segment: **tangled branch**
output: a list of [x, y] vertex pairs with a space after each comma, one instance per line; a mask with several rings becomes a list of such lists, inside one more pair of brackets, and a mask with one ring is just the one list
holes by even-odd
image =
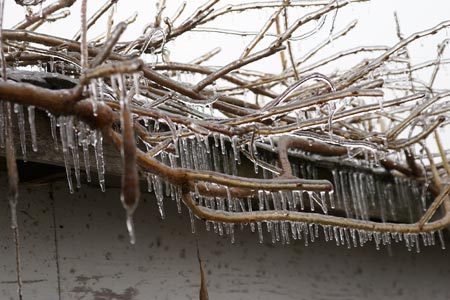
[[[319, 43], [303, 57], [295, 61], [292, 45], [307, 24], [316, 22], [316, 29], [301, 38], [312, 38], [324, 25], [326, 17], [358, 1], [320, 1], [255, 3], [218, 7], [218, 1], [209, 1], [177, 25], [184, 11], [183, 5], [172, 19], [165, 17], [164, 2], [159, 6], [152, 24], [136, 40], [125, 42], [120, 38], [128, 26], [127, 22], [119, 23], [102, 38], [92, 43], [87, 40], [87, 31], [119, 1], [108, 1], [88, 19], [83, 0], [81, 30], [71, 39], [39, 33], [34, 25], [47, 22], [49, 16], [75, 3], [61, 0], [50, 4], [39, 14], [34, 13], [10, 30], [2, 28], [3, 80], [0, 84], [0, 94], [3, 104], [0, 113], [0, 145], [6, 148], [8, 162], [15, 160], [11, 146], [11, 105], [18, 114], [20, 136], [24, 136], [23, 107], [27, 105], [30, 127], [34, 121], [34, 107], [50, 113], [53, 137], [57, 141], [58, 126], [69, 186], [72, 190], [72, 166], [79, 187], [81, 167], [90, 181], [89, 150], [94, 149], [99, 181], [104, 190], [103, 142], [113, 143], [122, 156], [123, 173], [121, 200], [127, 212], [128, 228], [134, 243], [132, 216], [139, 202], [139, 178], [146, 178], [156, 195], [162, 217], [164, 194], [184, 204], [195, 217], [204, 220], [220, 234], [233, 234], [235, 224], [247, 224], [263, 238], [263, 223], [274, 239], [288, 242], [290, 234], [294, 239], [313, 234], [321, 224], [326, 236], [350, 245], [358, 232], [361, 245], [372, 238], [379, 244], [404, 238], [409, 245], [418, 244], [418, 233], [429, 239], [450, 223], [448, 151], [439, 139], [437, 131], [448, 126], [448, 91], [439, 91], [433, 88], [446, 47], [440, 44], [437, 60], [415, 66], [403, 55], [407, 46], [450, 27], [449, 21], [402, 39], [394, 46], [363, 46], [345, 50], [307, 65], [319, 51], [338, 39], [351, 34], [356, 22], [337, 32], [330, 31], [330, 39]], [[233, 12], [249, 12], [256, 9], [268, 9], [274, 12], [245, 48], [241, 56], [220, 67], [206, 66], [207, 62], [221, 51], [217, 48], [187, 63], [168, 61], [168, 49], [179, 36], [191, 34], [202, 26]], [[70, 88], [53, 90], [28, 82], [24, 76], [15, 77], [16, 71], [35, 70], [34, 76], [49, 76], [71, 84]], [[357, 64], [330, 74], [313, 72], [321, 66], [338, 63], [349, 54], [364, 58]], [[259, 71], [249, 69], [252, 63], [279, 54], [282, 62], [281, 70]], [[414, 78], [419, 69], [435, 67], [429, 85], [422, 86]], [[406, 206], [410, 211], [413, 204], [419, 207], [420, 214], [406, 219], [395, 215], [394, 207]], [[305, 5], [310, 11], [289, 23], [287, 12]], [[10, 190], [13, 195], [17, 189], [14, 172], [10, 171]], [[238, 164], [254, 166], [255, 172], [244, 171]], [[22, 5], [35, 5], [43, 1], [15, 1]], [[431, 152], [431, 142], [435, 142], [439, 152]], [[22, 153], [26, 157], [26, 146], [21, 139]], [[80, 148], [84, 159], [84, 167], [80, 162]], [[261, 41], [271, 40], [265, 47]], [[284, 27], [279, 21], [284, 16]]]

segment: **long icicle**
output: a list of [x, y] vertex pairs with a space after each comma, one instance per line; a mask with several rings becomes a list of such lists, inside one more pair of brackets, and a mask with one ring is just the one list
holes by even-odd
[[124, 79], [124, 75], [116, 75], [118, 82], [118, 90], [116, 90], [120, 101], [121, 108], [120, 113], [123, 138], [121, 153], [123, 166], [121, 200], [127, 215], [127, 226], [130, 237], [130, 241], [133, 245], [136, 241], [133, 220], [133, 215], [138, 203], [140, 195], [139, 186], [139, 181], [136, 158], [136, 142], [133, 127], [133, 121], [129, 106], [129, 103], [134, 94], [134, 90], [132, 90], [127, 94]]

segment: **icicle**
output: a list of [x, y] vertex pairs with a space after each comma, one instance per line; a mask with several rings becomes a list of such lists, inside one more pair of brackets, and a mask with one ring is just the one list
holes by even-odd
[[135, 230], [134, 225], [133, 219], [133, 215], [127, 213], [127, 218], [126, 222], [128, 233], [129, 233], [130, 241], [131, 244], [135, 244], [136, 240]]
[[380, 242], [381, 240], [379, 232], [373, 232], [374, 238], [376, 249], [376, 250], [380, 250]]
[[97, 81], [98, 85], [98, 89], [100, 98], [99, 97], [100, 102], [104, 102], [105, 101], [104, 92], [103, 92], [105, 88], [105, 84], [104, 83], [103, 78], [98, 78]]
[[[98, 104], [98, 92], [95, 80], [92, 80], [90, 84], [89, 85], [89, 92], [91, 96], [91, 100], [93, 112], [93, 116], [96, 117], [98, 116], [97, 112]], [[113, 79], [111, 79], [111, 82], [113, 82]]]
[[73, 122], [74, 118], [72, 117], [66, 117], [66, 126], [65, 126], [68, 145], [68, 146], [72, 153], [73, 159], [73, 163], [75, 174], [77, 184], [77, 188], [81, 188], [80, 168], [79, 157], [78, 148], [77, 135], [74, 135], [74, 126]]
[[357, 247], [358, 245], [356, 234], [356, 230], [352, 228], [351, 230], [350, 228], [350, 232], [352, 239], [354, 247]]
[[281, 204], [281, 208], [279, 209], [283, 210], [287, 210], [288, 209], [286, 196], [284, 192], [283, 191], [279, 191], [277, 197], [278, 195], [278, 198]]
[[214, 227], [214, 231], [215, 233], [221, 235], [219, 236], [223, 236], [223, 227], [221, 222], [213, 222]]
[[296, 229], [297, 224], [294, 222], [289, 222], [288, 224], [290, 225], [292, 237], [295, 240], [297, 240], [297, 227]]
[[390, 245], [391, 243], [391, 236], [389, 232], [385, 232], [387, 233], [383, 233], [383, 244], [386, 245]]
[[283, 244], [290, 244], [290, 240], [289, 235], [288, 226], [285, 221], [282, 221], [280, 225], [281, 225], [282, 241]]
[[274, 222], [272, 221], [268, 221], [266, 222], [267, 230], [271, 235], [271, 240], [273, 245], [276, 241], [274, 230], [275, 230], [274, 227]]
[[338, 246], [340, 246], [339, 236], [338, 229], [339, 231], [338, 227], [334, 226], [333, 228], [333, 232], [337, 247]]
[[310, 202], [310, 209], [311, 211], [315, 211], [314, 201], [313, 196], [313, 192], [309, 191], [307, 192]]
[[69, 149], [67, 140], [66, 121], [66, 117], [62, 116], [58, 118], [60, 135], [62, 148], [67, 179], [70, 193], [74, 193], [73, 187], [71, 171], [71, 168], [69, 164]]
[[360, 245], [362, 248], [367, 240], [367, 237], [366, 232], [362, 230], [358, 230], [358, 232]]
[[386, 186], [386, 190], [388, 203], [390, 213], [393, 220], [397, 219], [395, 210], [394, 201], [393, 188], [391, 184], [387, 184]]
[[140, 93], [140, 87], [139, 83], [140, 77], [139, 79], [140, 75], [138, 73], [134, 73], [133, 76], [133, 81], [136, 97], [139, 97]]
[[231, 140], [232, 141], [232, 145], [234, 157], [234, 160], [240, 164], [240, 151], [239, 151], [237, 143], [239, 139], [238, 140], [238, 136], [233, 136]]
[[340, 240], [342, 245], [345, 246], [345, 241], [346, 243], [344, 233], [344, 228], [340, 227], [339, 230], [339, 234]]
[[337, 179], [339, 180], [339, 189], [341, 190], [342, 194], [342, 201], [344, 205], [344, 208], [346, 215], [347, 218], [351, 218], [353, 214], [351, 213], [350, 204], [350, 198], [348, 194], [347, 183], [346, 177], [346, 172], [344, 171], [338, 171], [339, 175]]
[[262, 223], [261, 222], [257, 222], [257, 226], [259, 238], [259, 243], [263, 244], [264, 240], [263, 235]]
[[[201, 158], [198, 152], [195, 148], [193, 144], [191, 150], [193, 151], [191, 152], [193, 160], [194, 169], [198, 170], [202, 168], [200, 168]], [[193, 143], [194, 143], [193, 139], [192, 142]]]
[[165, 189], [165, 194], [167, 197], [171, 196], [171, 184], [167, 181], [162, 182], [164, 183]]
[[416, 247], [416, 252], [419, 253], [420, 253], [420, 248], [419, 239], [417, 234], [414, 234], [413, 236], [415, 245]]
[[254, 166], [254, 170], [255, 174], [258, 174], [259, 170], [259, 166], [255, 161]]
[[431, 232], [429, 235], [430, 243], [430, 245], [434, 246], [435, 244], [435, 232]]
[[32, 146], [33, 151], [36, 152], [38, 151], [37, 142], [36, 130], [35, 121], [35, 107], [33, 106], [28, 106], [28, 122], [29, 120], [31, 138]]
[[273, 228], [275, 235], [275, 239], [278, 243], [280, 240], [280, 225], [278, 221], [275, 221], [274, 224]]
[[217, 201], [217, 205], [216, 205], [218, 210], [224, 211], [226, 210], [225, 207], [225, 202], [223, 198], [217, 198], [216, 203]]
[[422, 238], [422, 239], [424, 246], [428, 246], [430, 245], [429, 242], [430, 242], [429, 237], [429, 233], [420, 233], [420, 235]]
[[204, 144], [206, 151], [207, 154], [210, 154], [211, 152], [210, 144], [209, 139], [210, 133], [208, 133], [204, 138]]
[[358, 219], [364, 219], [361, 204], [361, 198], [359, 193], [359, 189], [358, 185], [357, 176], [355, 172], [349, 171], [350, 192], [352, 196], [353, 204], [353, 209], [355, 213], [355, 217]]
[[21, 147], [23, 160], [27, 162], [26, 144], [25, 127], [25, 123], [23, 110], [23, 106], [18, 104], [14, 104], [14, 111], [18, 116], [18, 120], [19, 134]]
[[304, 206], [303, 195], [303, 191], [302, 190], [298, 191], [294, 191], [294, 198], [295, 196], [300, 204], [300, 208], [303, 212], [305, 207]]
[[232, 223], [230, 225], [229, 223], [229, 228], [230, 234], [229, 232], [231, 239], [231, 243], [234, 244], [235, 242], [234, 226], [234, 224]]
[[219, 134], [220, 143], [221, 151], [222, 155], [226, 155], [226, 150], [225, 139], [225, 135], [221, 134]]
[[366, 175], [361, 172], [356, 172], [354, 176], [355, 176], [356, 186], [357, 187], [360, 199], [360, 204], [362, 217], [365, 221], [369, 219], [368, 206], [369, 208], [368, 201], [368, 196], [366, 192], [365, 183], [365, 179]]
[[375, 201], [376, 196], [375, 181], [374, 176], [371, 174], [367, 174], [367, 184], [369, 195], [371, 202], [372, 207], [374, 207], [376, 206]]
[[270, 193], [268, 198], [272, 197], [272, 201], [274, 209], [274, 210], [278, 210], [277, 211], [282, 209], [281, 206], [280, 199], [278, 198], [279, 194], [277, 193]]
[[328, 229], [329, 231], [329, 227], [327, 224], [326, 226], [322, 226], [322, 227], [324, 234], [325, 241], [328, 242], [330, 239]]
[[165, 217], [164, 212], [163, 199], [164, 201], [163, 181], [161, 177], [154, 175], [152, 175], [153, 180], [153, 184], [155, 193], [157, 200], [158, 208], [161, 218], [164, 219]]
[[83, 154], [84, 162], [86, 177], [88, 182], [91, 182], [90, 167], [89, 143], [89, 138], [88, 140], [89, 133], [87, 128], [85, 124], [80, 122], [79, 125], [80, 130], [78, 139], [82, 146], [83, 150]]
[[260, 211], [264, 211], [265, 210], [264, 206], [265, 192], [261, 190], [259, 190], [258, 193], [259, 206], [258, 207]]
[[221, 134], [213, 133], [214, 142], [214, 146], [217, 148], [219, 147], [219, 143], [220, 135]]
[[95, 153], [96, 163], [98, 175], [99, 184], [101, 188], [102, 192], [105, 192], [105, 177], [104, 179], [105, 170], [104, 159], [102, 141], [103, 141], [103, 137], [100, 131], [94, 131], [93, 135], [92, 136], [94, 140], [93, 142]]
[[304, 242], [305, 246], [308, 246], [309, 240], [308, 236], [309, 232], [308, 227], [304, 222], [302, 228], [304, 229], [302, 229], [304, 237]]
[[48, 115], [50, 119], [51, 128], [51, 132], [54, 142], [56, 151], [57, 149], [58, 151], [58, 141], [56, 131], [56, 120], [55, 116], [50, 113], [48, 113]]
[[176, 205], [177, 203], [177, 209], [178, 213], [180, 213], [182, 212], [181, 207], [181, 188], [178, 186], [173, 186], [174, 191], [175, 195]]
[[384, 110], [384, 104], [383, 106], [384, 102], [383, 97], [377, 97], [380, 110], [382, 113]]
[[[247, 200], [248, 212], [252, 212], [253, 210], [252, 203], [252, 199], [251, 197], [247, 197]], [[250, 224], [250, 228], [252, 232], [255, 232], [255, 223], [251, 222]]]
[[314, 242], [315, 240], [314, 228], [313, 227], [314, 224], [310, 224], [308, 225], [309, 233], [309, 234], [311, 242]]
[[153, 190], [152, 185], [152, 180], [151, 176], [153, 176], [149, 173], [148, 172], [146, 177], [147, 181], [147, 190], [150, 194]]
[[445, 242], [443, 234], [443, 232], [444, 231], [440, 230], [439, 229], [438, 234], [441, 245], [441, 249], [445, 250], [446, 249]]
[[325, 196], [326, 194], [323, 190], [322, 192], [321, 190], [320, 195], [322, 206], [323, 211], [326, 215], [328, 213], [327, 204], [326, 205], [326, 200]]
[[410, 239], [410, 234], [408, 233], [404, 233], [403, 236], [404, 241], [405, 239], [405, 244], [409, 252], [410, 251], [412, 250], [412, 247]]
[[294, 199], [294, 191], [290, 192], [286, 192], [285, 196], [286, 196], [288, 203], [288, 209], [292, 211], [296, 211], [297, 209], [297, 203]]
[[227, 197], [228, 211], [232, 212], [235, 211], [234, 205], [232, 197], [231, 192], [228, 186], [226, 186], [225, 189], [226, 189]]
[[400, 241], [400, 234], [399, 234], [396, 232], [392, 232], [391, 235], [393, 240], [397, 243]]

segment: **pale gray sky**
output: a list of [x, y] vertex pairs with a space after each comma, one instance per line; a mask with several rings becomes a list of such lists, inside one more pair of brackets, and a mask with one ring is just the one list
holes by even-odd
[[[334, 41], [330, 47], [319, 52], [313, 61], [337, 51], [360, 45], [393, 45], [397, 40], [393, 15], [394, 11], [398, 12], [402, 30], [405, 36], [417, 31], [431, 27], [449, 18], [450, 1], [446, 0], [421, 1], [416, 0], [374, 0], [367, 3], [353, 3], [344, 8], [339, 10], [335, 24], [335, 33], [355, 19], [359, 20], [356, 28], [344, 38]], [[252, 37], [245, 37], [206, 32], [195, 32], [182, 37], [167, 45], [171, 53], [171, 61], [189, 61], [216, 47], [221, 47], [223, 51], [208, 63], [215, 65], [222, 65], [239, 56]], [[138, 20], [129, 27], [124, 35], [124, 39], [133, 39], [140, 35], [145, 25], [153, 21], [156, 1], [140, 0], [118, 0], [116, 18], [117, 22], [126, 19], [138, 11]], [[204, 26], [244, 31], [257, 31], [269, 16], [273, 13], [273, 9], [267, 9], [241, 15], [233, 14], [220, 18], [215, 22]], [[43, 26], [39, 31], [65, 37], [72, 37], [79, 29], [79, 21], [80, 0], [71, 8], [71, 14], [66, 20], [60, 21]], [[436, 43], [449, 37], [450, 31], [441, 33], [434, 39], [429, 39], [414, 44], [410, 47], [413, 61], [418, 61], [436, 58]], [[331, 25], [332, 13], [319, 32], [305, 40], [295, 43], [294, 50], [294, 57], [299, 58], [321, 41], [327, 38]], [[5, 28], [9, 28], [23, 18], [24, 10], [13, 1], [7, 1], [5, 11]], [[252, 67], [263, 70], [279, 67], [279, 58], [276, 56], [262, 61], [257, 65]], [[88, 36], [92, 38], [104, 32], [106, 27], [106, 17], [103, 17], [89, 32]], [[185, 11], [175, 25], [178, 24], [193, 12], [197, 5], [206, 1], [189, 1]], [[183, 1], [177, 0], [168, 1], [165, 15], [171, 17]], [[292, 21], [306, 13], [309, 9], [303, 8], [290, 11], [290, 20]], [[88, 4], [88, 15], [92, 14], [104, 1], [90, 0]], [[216, 7], [221, 7], [231, 3], [255, 2], [254, 1], [223, 0]], [[314, 28], [313, 22], [304, 32]], [[269, 37], [266, 43], [272, 41]], [[50, 4], [51, 0], [45, 1]]]

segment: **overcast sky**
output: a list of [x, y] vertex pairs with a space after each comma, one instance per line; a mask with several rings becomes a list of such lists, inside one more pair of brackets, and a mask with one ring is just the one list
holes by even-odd
[[[335, 32], [343, 28], [355, 19], [359, 19], [357, 28], [345, 37], [333, 42], [329, 48], [320, 52], [313, 61], [330, 54], [340, 49], [350, 48], [359, 45], [392, 45], [397, 42], [393, 12], [397, 11], [403, 32], [405, 36], [417, 31], [431, 27], [445, 20], [450, 18], [450, 1], [446, 0], [423, 1], [417, 0], [374, 0], [368, 3], [353, 3], [344, 8], [339, 10], [335, 24]], [[171, 60], [178, 61], [189, 61], [216, 47], [222, 47], [222, 52], [209, 62], [213, 65], [224, 64], [239, 56], [252, 37], [246, 37], [227, 35], [217, 33], [195, 32], [168, 44]], [[124, 35], [125, 39], [131, 40], [139, 36], [145, 25], [153, 21], [156, 1], [142, 0], [119, 0], [117, 7], [116, 22], [126, 19], [138, 11], [138, 20], [129, 27]], [[242, 15], [233, 14], [219, 19], [214, 23], [205, 26], [244, 31], [257, 31], [264, 23], [267, 18], [273, 13], [273, 9], [267, 9]], [[72, 37], [79, 29], [79, 0], [71, 10], [71, 16], [65, 20], [44, 26], [40, 31], [65, 37]], [[421, 61], [434, 58], [436, 54], [436, 42], [449, 37], [450, 31], [442, 33], [434, 39], [416, 43], [410, 47], [414, 61]], [[331, 27], [332, 13], [319, 33], [315, 34], [306, 40], [296, 43], [294, 49], [294, 56], [300, 57], [319, 42], [327, 38]], [[6, 1], [4, 28], [8, 28], [20, 21], [24, 14], [24, 9], [11, 0]], [[92, 38], [104, 32], [106, 27], [106, 17], [99, 21], [89, 32], [88, 36]], [[186, 10], [175, 25], [179, 24], [195, 9], [197, 4], [205, 1], [189, 1]], [[171, 17], [177, 8], [184, 1], [170, 0], [167, 5], [166, 16]], [[263, 60], [256, 68], [276, 67], [279, 63], [279, 58]], [[309, 9], [301, 8], [290, 11], [290, 20], [292, 21], [306, 13]], [[88, 4], [88, 15], [92, 14], [104, 1], [90, 0]], [[227, 0], [219, 2], [218, 8], [230, 3], [254, 2], [256, 0], [246, 1]], [[313, 23], [298, 34], [312, 29], [315, 25]], [[47, 4], [54, 0], [46, 0]], [[271, 42], [269, 37], [265, 43]], [[450, 51], [446, 51], [448, 58]]]

